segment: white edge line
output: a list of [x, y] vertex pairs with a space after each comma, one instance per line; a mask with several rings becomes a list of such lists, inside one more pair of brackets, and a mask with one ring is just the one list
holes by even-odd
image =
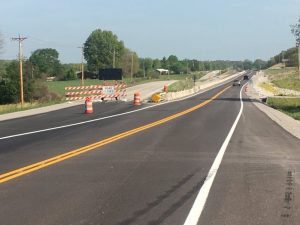
[[103, 120], [107, 119], [121, 116], [137, 112], [151, 108], [160, 106], [165, 104], [169, 104], [170, 103], [184, 100], [206, 92], [221, 86], [232, 81], [231, 78], [228, 82], [224, 82], [216, 86], [210, 88], [201, 92], [201, 91], [189, 96], [175, 100], [170, 101], [161, 103], [160, 104], [148, 106], [140, 109], [134, 110], [127, 112], [113, 115], [85, 121], [71, 124], [54, 127], [50, 128], [33, 131], [29, 132], [21, 133], [13, 135], [6, 136], [2, 137], [0, 137], [0, 140], [3, 140], [27, 135], [40, 133], [50, 131], [66, 128], [76, 126], [85, 124], [89, 123]]
[[235, 121], [232, 126], [229, 132], [218, 153], [208, 173], [203, 185], [202, 186], [190, 211], [185, 221], [184, 225], [197, 225], [199, 219], [201, 215], [205, 205], [208, 196], [215, 177], [217, 173], [230, 140], [235, 130], [243, 111], [243, 107], [242, 92], [244, 87], [247, 83], [242, 86], [242, 87], [240, 91], [240, 99], [241, 105], [240, 110]]

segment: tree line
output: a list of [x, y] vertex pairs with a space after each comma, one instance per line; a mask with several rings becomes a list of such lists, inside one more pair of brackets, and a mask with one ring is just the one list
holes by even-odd
[[298, 58], [298, 48], [300, 44], [300, 17], [298, 21], [295, 25], [291, 25], [291, 33], [294, 35], [296, 43], [296, 46], [283, 51], [274, 56], [268, 61], [267, 66], [270, 67], [279, 63], [283, 63], [284, 62], [287, 67], [296, 67], [300, 66], [297, 64], [299, 63]]

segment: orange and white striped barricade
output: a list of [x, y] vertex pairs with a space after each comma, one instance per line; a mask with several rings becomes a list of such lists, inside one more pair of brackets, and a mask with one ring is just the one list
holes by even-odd
[[65, 91], [65, 96], [67, 101], [84, 100], [88, 97], [94, 96], [98, 96], [102, 95], [102, 85], [91, 85], [89, 86], [71, 86], [65, 87], [66, 93]]
[[126, 84], [122, 83], [104, 83], [104, 85], [100, 85], [80, 86], [75, 86], [65, 87], [66, 93], [65, 91], [66, 100], [68, 101], [83, 100], [87, 97], [91, 97], [93, 99], [99, 99], [103, 100], [107, 99], [111, 99], [115, 98], [117, 100], [123, 97], [127, 97], [126, 88]]

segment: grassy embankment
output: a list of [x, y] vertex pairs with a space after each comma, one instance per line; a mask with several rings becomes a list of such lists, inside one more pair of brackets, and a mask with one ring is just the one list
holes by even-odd
[[190, 75], [176, 75], [177, 78], [173, 80], [177, 80], [178, 81], [174, 83], [169, 86], [168, 91], [170, 92], [174, 92], [181, 91], [193, 88], [194, 84], [194, 75], [196, 76], [196, 80], [200, 79], [200, 78], [206, 74], [205, 72], [201, 72], [193, 75], [189, 74]]
[[[298, 72], [296, 68], [281, 68], [279, 69], [269, 69], [265, 71], [265, 75], [267, 75], [271, 83], [265, 83], [261, 84], [262, 87], [276, 94], [283, 95], [278, 93], [275, 87], [281, 88], [288, 89], [296, 91], [300, 91], [300, 81], [298, 77]], [[283, 98], [275, 97], [271, 97], [267, 99], [267, 104], [274, 108], [279, 110], [289, 115], [298, 120], [300, 120], [300, 98], [282, 97]]]
[[63, 101], [59, 101], [53, 101], [45, 103], [38, 102], [34, 102], [28, 103], [29, 102], [24, 103], [24, 104], [22, 108], [21, 104], [10, 104], [0, 105], [0, 115], [2, 114], [9, 113], [26, 110], [42, 107], [51, 105], [60, 103]]
[[300, 120], [300, 98], [281, 98], [271, 97], [267, 99], [267, 104], [274, 108], [279, 110], [289, 115], [298, 120]]
[[[169, 92], [174, 92], [181, 91], [193, 88], [194, 86], [194, 84], [193, 75], [186, 75], [186, 77], [185, 78], [180, 80], [178, 78], [178, 81], [171, 85], [170, 86], [169, 88]], [[239, 71], [233, 70], [222, 70], [221, 73], [223, 77], [231, 76], [232, 75], [238, 72]], [[206, 72], [203, 72], [196, 74], [196, 81], [205, 75], [206, 75]]]
[[276, 87], [293, 90], [298, 91], [300, 91], [300, 81], [297, 69], [293, 67], [289, 67], [291, 68], [272, 69], [268, 69], [265, 71], [265, 75], [267, 75], [272, 84]]

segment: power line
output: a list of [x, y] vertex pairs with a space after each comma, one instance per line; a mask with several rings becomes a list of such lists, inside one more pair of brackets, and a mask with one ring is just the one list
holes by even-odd
[[22, 64], [23, 58], [22, 46], [22, 42], [28, 38], [26, 37], [21, 37], [21, 35], [19, 35], [19, 37], [12, 38], [13, 41], [18, 41], [19, 43], [19, 62], [20, 70], [19, 68], [20, 72], [20, 96], [21, 106], [23, 106], [24, 102], [23, 84], [23, 68]]

